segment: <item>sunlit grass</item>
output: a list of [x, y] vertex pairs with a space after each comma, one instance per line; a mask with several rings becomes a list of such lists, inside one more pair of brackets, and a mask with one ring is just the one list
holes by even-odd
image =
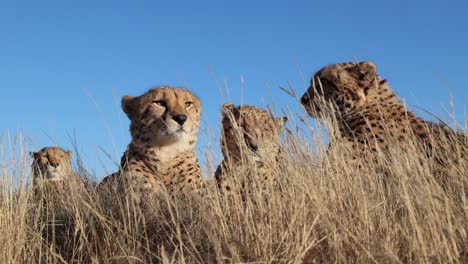
[[[207, 180], [207, 192], [203, 199], [164, 196], [148, 205], [151, 210], [144, 213], [121, 194], [111, 191], [103, 195], [90, 186], [75, 186], [65, 193], [47, 185], [39, 195], [27, 183], [30, 172], [28, 154], [21, 139], [3, 138], [1, 147], [0, 234], [0, 263], [231, 263], [464, 263], [468, 262], [467, 203], [468, 173], [466, 153], [461, 153], [466, 142], [459, 142], [458, 153], [448, 153], [460, 158], [455, 162], [442, 168], [435, 166], [433, 160], [422, 153], [416, 144], [409, 142], [404, 146], [396, 146], [384, 155], [377, 154], [378, 164], [354, 161], [348, 153], [348, 149], [337, 146], [329, 151], [322, 134], [307, 125], [300, 125], [307, 128], [294, 130], [294, 121], [285, 133], [283, 151], [286, 157], [271, 173], [280, 186], [267, 185], [263, 188], [256, 188], [264, 183], [253, 178], [252, 187], [241, 195], [221, 196], [212, 178]], [[234, 170], [229, 177], [240, 179], [255, 171], [247, 161], [241, 170]], [[453, 152], [453, 148], [440, 148], [438, 152]], [[212, 157], [213, 150], [206, 148], [206, 157]], [[292, 116], [289, 120], [305, 120], [301, 117]]]

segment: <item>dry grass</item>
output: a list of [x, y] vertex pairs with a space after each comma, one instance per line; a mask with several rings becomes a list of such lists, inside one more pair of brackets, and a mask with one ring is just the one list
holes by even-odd
[[[255, 183], [245, 197], [233, 196], [227, 199], [220, 196], [214, 183], [209, 181], [206, 197], [201, 201], [182, 197], [162, 197], [149, 206], [153, 211], [144, 214], [120, 195], [111, 193], [104, 197], [98, 196], [93, 188], [76, 188], [65, 195], [53, 187], [47, 188], [40, 197], [24, 184], [30, 165], [25, 151], [2, 147], [3, 152], [13, 152], [1, 160], [0, 221], [0, 263], [265, 263], [468, 263], [467, 213], [468, 165], [461, 141], [457, 153], [451, 148], [437, 150], [459, 157], [457, 161], [441, 168], [420, 152], [419, 148], [411, 143], [391, 150], [388, 155], [379, 155], [379, 164], [357, 163], [347, 156], [347, 151], [338, 147], [325, 154], [320, 136], [310, 131], [298, 131], [285, 134], [284, 150], [288, 157], [271, 175], [277, 178], [281, 188], [270, 186], [258, 189]], [[256, 171], [246, 163], [245, 170], [234, 171], [232, 177], [241, 178]], [[13, 181], [19, 187], [11, 188]]]

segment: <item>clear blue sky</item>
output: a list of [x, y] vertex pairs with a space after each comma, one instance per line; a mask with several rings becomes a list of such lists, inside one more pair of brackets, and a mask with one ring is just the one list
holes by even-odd
[[[102, 177], [104, 170], [97, 156], [112, 170], [111, 164], [98, 148], [105, 148], [117, 162], [130, 139], [128, 131], [129, 122], [120, 109], [120, 98], [125, 94], [138, 95], [156, 85], [187, 86], [201, 98], [204, 109], [199, 149], [211, 140], [217, 149], [219, 106], [226, 101], [262, 105], [270, 100], [266, 87], [267, 82], [277, 107], [300, 111], [299, 105], [277, 88], [291, 83], [300, 94], [306, 89], [297, 69], [298, 65], [308, 81], [312, 73], [328, 64], [354, 60], [371, 60], [376, 63], [382, 76], [388, 79], [394, 90], [410, 104], [422, 107], [444, 118], [444, 106], [449, 108], [450, 94], [454, 96], [457, 119], [463, 120], [467, 102], [468, 70], [468, 2], [464, 1], [270, 1], [112, 1], [4, 1], [0, 2], [0, 70], [1, 112], [0, 134], [22, 132], [34, 150], [54, 143], [70, 149], [72, 143], [69, 134], [76, 140], [88, 168]], [[220, 94], [213, 73], [221, 85], [228, 84], [231, 95]]]

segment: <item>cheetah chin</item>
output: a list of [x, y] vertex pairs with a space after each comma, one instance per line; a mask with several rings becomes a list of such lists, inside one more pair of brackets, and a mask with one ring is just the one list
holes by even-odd
[[62, 174], [59, 170], [53, 169], [55, 170], [50, 170], [48, 173], [50, 178], [45, 179], [42, 181], [55, 182], [56, 182], [64, 180], [64, 178]]
[[180, 128], [172, 129], [167, 129], [159, 131], [157, 138], [158, 138], [158, 143], [161, 145], [164, 141], [164, 145], [174, 144], [176, 143], [189, 141], [190, 137], [191, 139], [190, 131], [183, 127], [178, 127]]

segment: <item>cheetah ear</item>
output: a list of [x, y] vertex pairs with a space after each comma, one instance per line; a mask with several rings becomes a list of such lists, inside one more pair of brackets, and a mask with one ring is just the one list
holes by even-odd
[[221, 107], [221, 109], [223, 116], [224, 117], [232, 115], [237, 115], [239, 111], [237, 107], [234, 107], [236, 106], [229, 102], [228, 103], [224, 103]]
[[364, 80], [368, 82], [370, 82], [374, 80], [377, 74], [377, 70], [375, 65], [373, 62], [369, 61], [363, 61], [358, 64], [359, 70], [362, 80]]
[[130, 120], [131, 119], [134, 117], [136, 110], [136, 98], [132, 96], [127, 95], [122, 97], [122, 101], [121, 103], [123, 111], [126, 113]]
[[35, 152], [31, 151], [30, 154], [30, 156], [34, 159], [32, 160], [37, 160], [41, 159], [41, 155], [40, 152]]
[[72, 153], [72, 151], [68, 151], [66, 152], [69, 159], [70, 157], [71, 159]]
[[285, 125], [288, 119], [285, 115], [284, 117], [275, 118], [275, 122], [276, 122], [278, 128], [282, 129]]

